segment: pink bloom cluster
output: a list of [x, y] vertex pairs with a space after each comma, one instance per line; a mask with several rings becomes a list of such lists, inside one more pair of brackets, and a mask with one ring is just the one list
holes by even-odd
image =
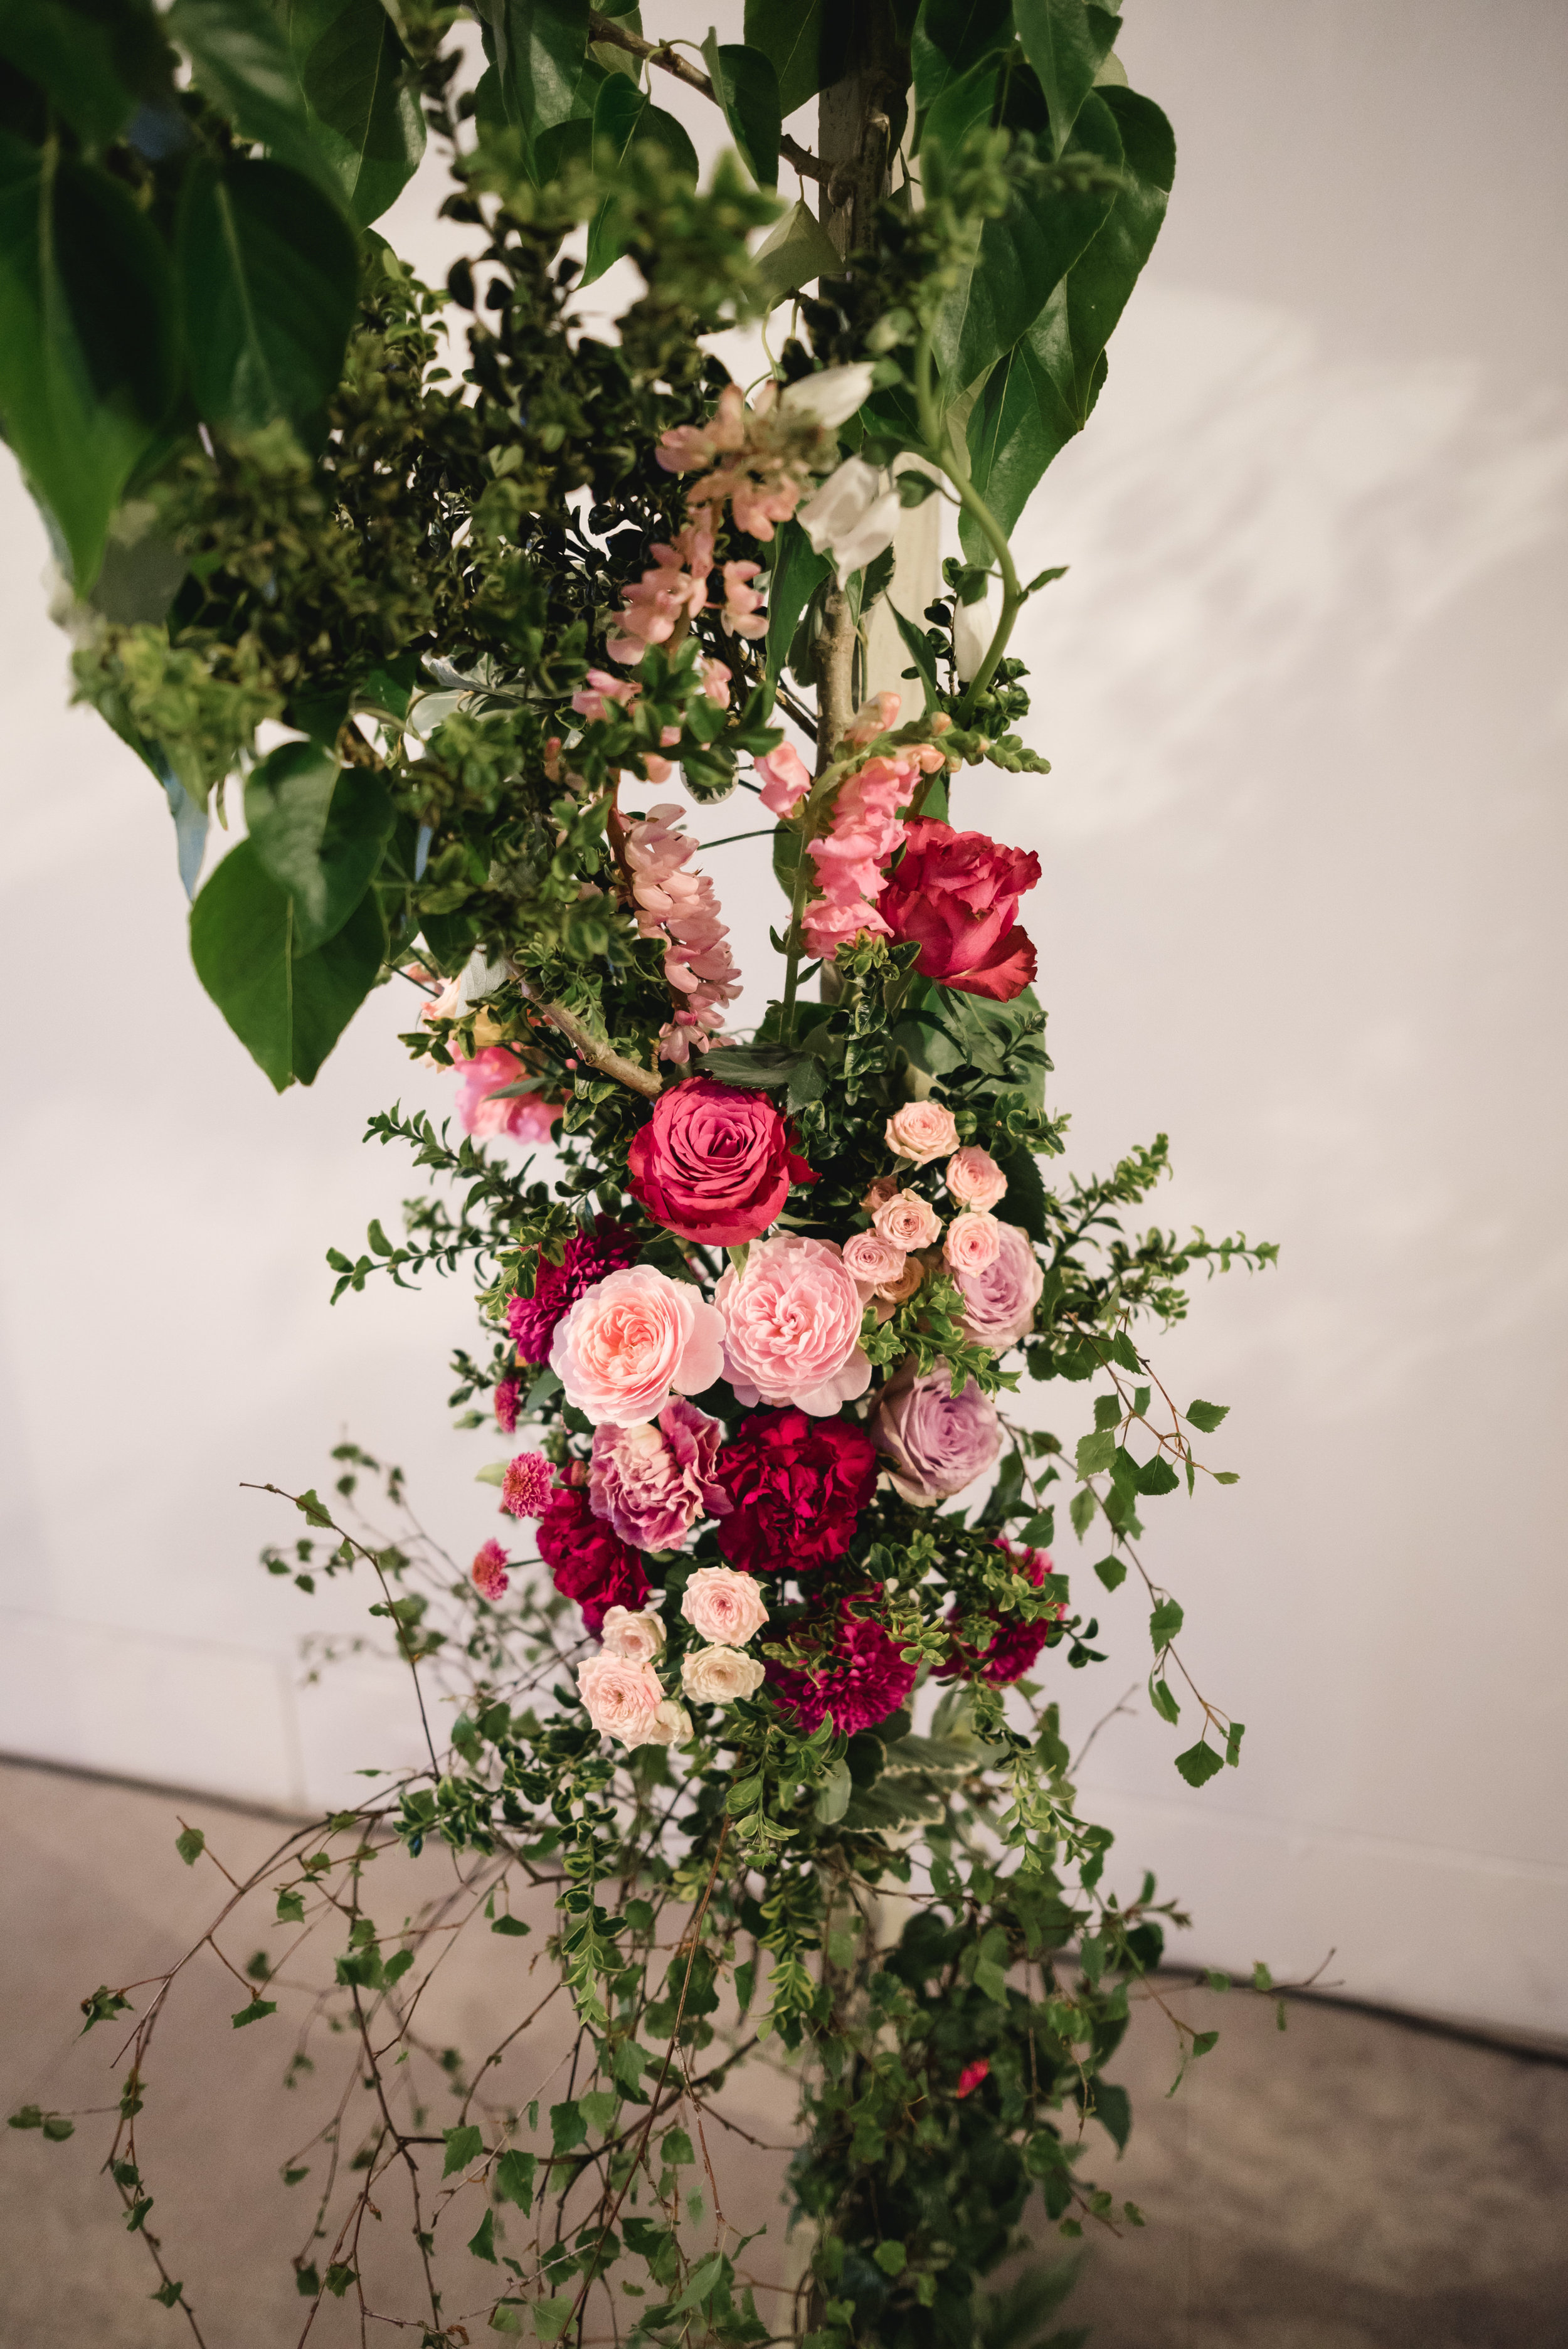
[[[583, 685], [573, 698], [572, 708], [589, 723], [606, 719], [612, 703], [630, 710], [644, 690], [640, 679], [619, 678], [602, 669], [589, 669]], [[727, 708], [731, 696], [731, 673], [723, 661], [709, 657], [700, 664], [704, 696], [717, 708]], [[674, 771], [671, 761], [649, 750], [641, 754], [640, 762], [645, 779], [655, 785], [665, 784]], [[667, 727], [662, 730], [661, 742], [666, 750], [680, 740], [680, 728]]]
[[[667, 644], [681, 634], [709, 604], [715, 561], [714, 531], [706, 520], [687, 522], [672, 543], [653, 544], [654, 567], [623, 590], [623, 607], [615, 632], [606, 639], [610, 657], [630, 667], [641, 662], [650, 646]], [[727, 634], [752, 640], [765, 635], [768, 625], [761, 595], [749, 585], [761, 569], [755, 561], [729, 560], [719, 566], [723, 589], [719, 611], [720, 625]], [[591, 687], [602, 673], [590, 673]], [[606, 696], [606, 687], [598, 685], [597, 694]], [[607, 698], [626, 698], [617, 692]]]
[[730, 503], [737, 527], [765, 543], [772, 540], [776, 524], [791, 519], [806, 485], [790, 468], [799, 462], [787, 435], [779, 432], [776, 408], [748, 409], [739, 387], [730, 384], [721, 392], [715, 412], [704, 425], [676, 427], [665, 431], [655, 455], [662, 469], [674, 473], [703, 472], [706, 476], [687, 492], [687, 507], [712, 523], [712, 509]]
[[683, 810], [669, 802], [625, 826], [623, 854], [631, 878], [635, 916], [642, 936], [664, 941], [665, 979], [680, 999], [661, 1036], [661, 1057], [685, 1063], [693, 1046], [706, 1052], [709, 1034], [722, 1028], [725, 1011], [739, 994], [740, 979], [710, 880], [684, 869], [696, 845], [679, 827]]
[[[806, 844], [816, 868], [820, 897], [808, 905], [802, 919], [803, 936], [810, 954], [830, 961], [841, 941], [865, 934], [887, 936], [892, 932], [876, 905], [892, 859], [906, 837], [900, 812], [913, 802], [923, 775], [937, 771], [946, 763], [943, 752], [934, 745], [922, 744], [871, 758], [837, 789], [829, 833]], [[887, 730], [898, 718], [899, 697], [886, 692], [861, 709], [846, 738], [857, 748]]]
[[564, 1103], [547, 1100], [540, 1092], [498, 1097], [501, 1090], [521, 1081], [530, 1073], [515, 1052], [502, 1045], [489, 1046], [465, 1061], [455, 1044], [451, 1048], [461, 1076], [456, 1105], [459, 1123], [467, 1133], [483, 1140], [505, 1134], [526, 1143], [548, 1142], [552, 1125], [561, 1116]]

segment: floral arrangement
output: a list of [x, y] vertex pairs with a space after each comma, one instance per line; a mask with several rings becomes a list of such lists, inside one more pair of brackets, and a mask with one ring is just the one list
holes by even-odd
[[[1175, 163], [1169, 127], [1112, 52], [1119, 19], [1083, 0], [813, 5], [747, 0], [741, 38], [688, 52], [572, 0], [482, 1], [477, 79], [445, 6], [121, 0], [92, 18], [92, 75], [77, 74], [67, 0], [39, 0], [4, 53], [15, 217], [46, 228], [0, 370], [0, 414], [60, 545], [78, 688], [148, 764], [173, 812], [200, 979], [273, 1083], [310, 1082], [363, 1000], [402, 1016], [411, 1054], [454, 1071], [457, 1129], [391, 1110], [370, 1131], [456, 1187], [407, 1203], [403, 1237], [329, 1254], [337, 1288], [471, 1269], [482, 1342], [457, 1358], [456, 1408], [504, 1439], [466, 1570], [407, 1514], [400, 1475], [341, 1445], [334, 1501], [291, 1494], [306, 1528], [265, 1562], [302, 1588], [356, 1573], [411, 1682], [428, 1761], [291, 1838], [214, 1925], [264, 1895], [287, 1957], [253, 1959], [236, 2026], [273, 2017], [323, 1944], [332, 1979], [305, 1993], [295, 2067], [345, 2034], [342, 2100], [283, 2175], [316, 2197], [295, 2262], [304, 2335], [332, 2303], [456, 2344], [479, 2327], [554, 2341], [927, 2345], [1037, 2338], [1057, 2283], [984, 2291], [1036, 2211], [1067, 2236], [1142, 2222], [1093, 2175], [1131, 2123], [1108, 2067], [1177, 1910], [1109, 1871], [1110, 1833], [1081, 1815], [1058, 1709], [1062, 1674], [1100, 1662], [1099, 1608], [1123, 1585], [1148, 1590], [1146, 1687], [1191, 1786], [1239, 1762], [1243, 1726], [1199, 1692], [1175, 1647], [1183, 1612], [1143, 1563], [1143, 1515], [1159, 1497], [1234, 1477], [1199, 1456], [1225, 1407], [1171, 1402], [1142, 1334], [1185, 1315], [1185, 1280], [1274, 1250], [1124, 1225], [1167, 1170], [1164, 1136], [1094, 1180], [1057, 1177], [1068, 1122], [1047, 1097], [1038, 855], [987, 830], [987, 775], [1044, 771], [1010, 636], [1026, 600], [1009, 536], [1036, 483], [1099, 397], [1108, 338], [1159, 231]], [[418, 2001], [459, 1929], [542, 1938], [575, 2034], [557, 2102], [529, 2075], [536, 1990], [481, 2063], [421, 2040]], [[781, 2067], [798, 2109], [789, 2231], [742, 2241], [724, 2217], [712, 2143], [738, 2071]], [[783, 899], [763, 1016], [738, 1024], [743, 974], [688, 810], [740, 793], [764, 811]], [[205, 2339], [139, 2142], [155, 2023], [179, 1968], [152, 1991], [99, 1988], [88, 2025], [132, 2013], [109, 2173], [173, 2309]], [[960, 548], [923, 610], [894, 605], [904, 689], [868, 689], [867, 623], [890, 589], [900, 515], [934, 494], [954, 510]], [[430, 134], [473, 249], [432, 292], [373, 230]], [[371, 1913], [377, 1854], [441, 1847], [456, 1881], [403, 1922]], [[661, 76], [717, 107], [734, 143], [705, 190]], [[611, 342], [583, 328], [575, 291], [627, 256], [642, 281]], [[713, 338], [783, 320], [750, 386], [731, 379]], [[238, 787], [247, 829], [197, 889], [209, 818]], [[408, 2303], [376, 2239], [399, 2199], [418, 2256]], [[1062, 1439], [1026, 1417], [1021, 1381], [1092, 1425]], [[110, 251], [143, 308], [94, 317]], [[775, 197], [781, 158], [817, 188], [819, 209]], [[818, 152], [780, 127], [820, 92]], [[26, 2106], [17, 2123], [67, 2137], [71, 2116]], [[1172, 2015], [1183, 2065], [1211, 2044]]]

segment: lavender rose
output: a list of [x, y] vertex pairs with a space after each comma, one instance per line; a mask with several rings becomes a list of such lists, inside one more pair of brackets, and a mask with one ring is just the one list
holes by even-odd
[[970, 1379], [956, 1396], [952, 1393], [950, 1375], [944, 1368], [918, 1378], [908, 1366], [883, 1388], [872, 1432], [878, 1447], [890, 1456], [892, 1479], [897, 1490], [914, 1506], [930, 1506], [958, 1493], [994, 1464], [1001, 1447], [1000, 1423], [995, 1407]]
[[953, 1269], [953, 1277], [966, 1303], [963, 1326], [967, 1338], [996, 1353], [1004, 1352], [1029, 1332], [1044, 1283], [1043, 1270], [1026, 1236], [1016, 1225], [997, 1221], [1000, 1247], [991, 1262], [975, 1270]]

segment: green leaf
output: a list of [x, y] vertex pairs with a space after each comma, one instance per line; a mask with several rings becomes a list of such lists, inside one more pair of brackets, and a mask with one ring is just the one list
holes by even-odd
[[284, 0], [290, 48], [306, 106], [308, 126], [355, 220], [363, 227], [381, 216], [413, 176], [424, 151], [427, 130], [410, 59], [381, 0]]
[[531, 2152], [511, 2150], [501, 2156], [496, 2166], [494, 2176], [494, 2189], [499, 2199], [513, 2201], [526, 2215], [531, 2212], [534, 2178], [537, 2167], [537, 2157]]
[[329, 2266], [325, 2281], [325, 2288], [336, 2298], [343, 2299], [349, 2285], [356, 2280], [356, 2272], [353, 2267], [346, 2263], [337, 2262]]
[[1196, 1399], [1189, 1406], [1185, 1415], [1191, 1423], [1205, 1434], [1216, 1432], [1229, 1413], [1230, 1406], [1220, 1405]]
[[493, 2209], [487, 2207], [477, 2230], [466, 2246], [471, 2255], [493, 2264], [498, 2263], [494, 2244], [495, 2212]]
[[1180, 1633], [1184, 1619], [1184, 1612], [1180, 1604], [1171, 1598], [1159, 1602], [1152, 1612], [1150, 1622], [1150, 1636], [1156, 1650], [1162, 1650]]
[[316, 181], [335, 196], [336, 191], [329, 163], [311, 135], [304, 101], [284, 30], [266, 0], [175, 0], [164, 21], [169, 32], [189, 56], [195, 85], [249, 139], [263, 143], [277, 162]]
[[1113, 1554], [1096, 1562], [1092, 1569], [1108, 1591], [1114, 1591], [1125, 1580], [1128, 1569], [1125, 1563]]
[[330, 1513], [313, 1488], [309, 1488], [297, 1498], [295, 1505], [310, 1525], [318, 1527], [330, 1527], [333, 1523]]
[[465, 2125], [449, 2128], [442, 2132], [445, 2147], [442, 2177], [447, 2178], [463, 2171], [482, 2157], [485, 2149], [481, 2131], [474, 2125]]
[[1092, 1487], [1085, 1484], [1073, 1496], [1069, 1509], [1069, 1517], [1075, 1532], [1080, 1542], [1097, 1513], [1097, 1500]]
[[1180, 1704], [1164, 1679], [1156, 1680], [1150, 1677], [1150, 1694], [1156, 1710], [1170, 1724], [1176, 1725], [1180, 1717]]
[[1122, 1414], [1122, 1406], [1119, 1396], [1113, 1393], [1109, 1395], [1097, 1395], [1094, 1400], [1094, 1414], [1097, 1432], [1114, 1431], [1119, 1424]]
[[276, 2002], [263, 2000], [257, 1995], [246, 2007], [232, 2014], [232, 2025], [235, 2028], [243, 2027], [277, 2011]]
[[193, 393], [203, 418], [211, 425], [244, 434], [282, 417], [297, 429], [317, 415], [337, 384], [358, 295], [359, 265], [354, 233], [339, 211], [297, 173], [274, 163], [229, 160], [221, 168], [203, 157], [188, 171], [177, 235], [179, 275]]
[[950, 81], [924, 116], [921, 136], [922, 177], [938, 194], [971, 133], [993, 120], [1001, 88], [1001, 67], [995, 59], [986, 59]]
[[1076, 1464], [1079, 1475], [1086, 1477], [1109, 1470], [1112, 1464], [1117, 1448], [1114, 1430], [1098, 1430], [1080, 1438], [1076, 1450]]
[[268, 877], [292, 897], [294, 951], [307, 954], [335, 935], [361, 900], [378, 866], [396, 822], [396, 812], [385, 789], [373, 773], [356, 766], [339, 767], [335, 756], [315, 743], [284, 743], [253, 770], [244, 787], [248, 836]]
[[828, 33], [824, 20], [833, 13], [823, 0], [746, 0], [743, 28], [746, 46], [761, 53], [772, 64], [779, 87], [781, 115], [785, 119], [838, 78], [837, 43]]
[[[779, 527], [774, 546], [768, 600], [767, 674], [769, 685], [775, 683], [785, 665], [799, 620], [815, 588], [831, 574], [831, 558], [816, 553], [800, 524], [791, 520]], [[787, 826], [791, 841], [798, 841], [798, 834]]]
[[999, 1219], [1015, 1224], [1032, 1240], [1044, 1245], [1049, 1237], [1046, 1191], [1036, 1155], [1022, 1145], [1001, 1149], [996, 1154], [996, 1163], [1006, 1175], [1008, 1188], [996, 1210]]
[[1125, 2149], [1130, 2132], [1132, 2116], [1130, 2097], [1126, 2090], [1117, 2085], [1097, 2079], [1091, 2085], [1091, 2111], [1108, 2130], [1119, 2151]]
[[198, 1828], [186, 1828], [176, 1837], [175, 1847], [179, 1856], [188, 1867], [193, 1866], [205, 1848], [204, 1832]]
[[1120, 27], [1120, 18], [1083, 0], [1015, 0], [1014, 11], [1019, 40], [1040, 81], [1049, 112], [1052, 152], [1059, 158], [1074, 124]]
[[550, 2107], [550, 2115], [553, 2153], [560, 2154], [571, 2150], [587, 2140], [587, 2122], [577, 2101], [569, 2100]]
[[268, 877], [249, 841], [241, 843], [218, 866], [194, 902], [191, 916], [191, 956], [203, 985], [229, 1024], [279, 1092], [294, 1081], [309, 1085], [378, 974], [386, 945], [385, 926], [372, 889], [332, 938], [311, 953], [294, 952], [291, 899]]
[[1144, 1495], [1156, 1496], [1177, 1488], [1181, 1480], [1176, 1470], [1162, 1455], [1158, 1454], [1140, 1466], [1137, 1480], [1137, 1491]]
[[666, 2132], [661, 2142], [660, 2151], [665, 2164], [672, 2168], [694, 2166], [696, 2158], [689, 2137], [683, 2128], [676, 2127]]
[[1013, 28], [1011, 0], [923, 0], [910, 42], [914, 102], [922, 111], [933, 104], [952, 81], [988, 57], [1011, 46]]
[[579, 90], [584, 76], [590, 15], [589, 0], [480, 0], [476, 11], [485, 27], [487, 50], [491, 55], [508, 119], [521, 127], [531, 146], [540, 132], [565, 122], [579, 109]]
[[504, 1915], [493, 1920], [490, 1930], [493, 1933], [510, 1937], [520, 1938], [528, 1935], [531, 1930], [527, 1923], [521, 1920], [510, 1915]]
[[1226, 1744], [1225, 1761], [1228, 1766], [1238, 1767], [1242, 1740], [1245, 1733], [1245, 1724], [1233, 1720], [1229, 1725]]
[[150, 64], [156, 72], [157, 60], [146, 55], [147, 37], [129, 13], [100, 17], [58, 0], [7, 0], [0, 12], [0, 56], [38, 86], [87, 147], [100, 148], [114, 140], [136, 109], [139, 96], [126, 76], [140, 81]]
[[737, 1046], [725, 1050], [725, 1081], [744, 1089], [779, 1090], [788, 1086], [801, 1063], [811, 1057], [797, 1048], [783, 1046]]
[[845, 1816], [853, 1790], [853, 1784], [847, 1763], [841, 1759], [832, 1764], [818, 1790], [814, 1808], [814, 1815], [819, 1823], [830, 1826], [838, 1823]]
[[[754, 265], [765, 287], [771, 293], [775, 305], [825, 275], [831, 278], [842, 274], [842, 259], [816, 216], [803, 200], [798, 199], [774, 225], [754, 256]], [[831, 567], [826, 557], [818, 557], [825, 571]]]
[[[1186, 1782], [1195, 1788], [1200, 1787], [1219, 1773], [1224, 1766], [1223, 1757], [1205, 1743], [1201, 1741], [1176, 1757], [1176, 1767]], [[1202, 2052], [1194, 2045], [1194, 2053]]]
[[531, 2303], [535, 2329], [542, 2342], [552, 2343], [559, 2339], [574, 2313], [577, 2301], [572, 2296], [554, 2295], [540, 2299]]
[[701, 50], [733, 138], [758, 187], [769, 191], [777, 187], [781, 118], [779, 76], [771, 58], [761, 49], [743, 45], [719, 45], [716, 31], [710, 30]]
[[164, 246], [127, 189], [106, 173], [0, 132], [0, 425], [31, 486], [53, 523], [78, 595], [86, 595], [101, 568], [109, 523], [129, 477], [170, 407], [177, 381], [173, 286]]
[[173, 2307], [180, 2302], [183, 2287], [181, 2282], [168, 2278], [155, 2292], [148, 2296], [153, 2301], [166, 2307]]
[[[593, 143], [595, 153], [607, 149], [611, 168], [621, 166], [633, 144], [646, 143], [660, 145], [674, 168], [687, 174], [694, 183], [698, 176], [698, 162], [686, 132], [674, 117], [654, 106], [640, 87], [620, 75], [610, 75], [600, 84], [593, 116]], [[585, 265], [580, 285], [586, 285], [603, 274], [619, 256], [624, 246], [617, 230], [621, 215], [614, 201], [606, 198], [590, 224]]]
[[907, 2265], [907, 2251], [901, 2241], [884, 2240], [876, 2245], [872, 2255], [875, 2265], [888, 2277], [892, 2278], [902, 2274]]

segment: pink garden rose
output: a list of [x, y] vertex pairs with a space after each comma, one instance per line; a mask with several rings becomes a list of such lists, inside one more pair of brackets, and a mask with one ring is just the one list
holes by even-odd
[[952, 1274], [978, 1275], [995, 1260], [1000, 1251], [1000, 1226], [990, 1215], [965, 1211], [954, 1219], [947, 1228], [944, 1248], [944, 1259]]
[[813, 1416], [827, 1417], [864, 1392], [871, 1381], [871, 1364], [859, 1344], [863, 1303], [837, 1246], [790, 1233], [751, 1247], [743, 1274], [727, 1268], [717, 1284], [715, 1299], [724, 1320], [724, 1373], [742, 1404], [795, 1405]]
[[682, 1662], [682, 1688], [686, 1694], [698, 1701], [728, 1703], [754, 1694], [764, 1680], [766, 1667], [759, 1660], [730, 1646], [713, 1645], [687, 1653]]
[[942, 1230], [941, 1220], [930, 1204], [914, 1193], [901, 1191], [883, 1200], [873, 1212], [873, 1228], [884, 1239], [906, 1253], [934, 1244]]
[[665, 1634], [659, 1616], [648, 1609], [632, 1610], [616, 1604], [605, 1611], [600, 1636], [604, 1652], [631, 1663], [650, 1663], [665, 1647]]
[[955, 1396], [945, 1367], [919, 1378], [906, 1366], [882, 1391], [872, 1433], [879, 1447], [892, 1458], [892, 1481], [903, 1496], [917, 1506], [931, 1506], [959, 1493], [994, 1464], [1002, 1445], [997, 1411], [971, 1378]]
[[699, 1516], [724, 1513], [728, 1505], [721, 1487], [712, 1481], [712, 1464], [724, 1433], [720, 1425], [682, 1397], [665, 1403], [656, 1423], [602, 1424], [594, 1432], [589, 1479], [590, 1503], [596, 1515], [606, 1519], [622, 1539], [643, 1550], [665, 1550], [680, 1547]]
[[612, 1273], [580, 1298], [555, 1328], [549, 1359], [570, 1402], [593, 1421], [626, 1426], [656, 1417], [673, 1393], [694, 1394], [712, 1384], [723, 1368], [724, 1319], [692, 1284], [676, 1281], [650, 1266], [638, 1265]]
[[668, 1088], [655, 1100], [649, 1123], [634, 1136], [628, 1154], [631, 1189], [654, 1218], [679, 1237], [727, 1247], [757, 1239], [776, 1220], [793, 1182], [812, 1182], [816, 1178], [795, 1152], [789, 1126], [767, 1092], [723, 1084], [705, 1075]]
[[583, 1663], [577, 1670], [577, 1684], [592, 1724], [600, 1734], [613, 1736], [631, 1749], [650, 1741], [665, 1696], [652, 1664], [632, 1662], [604, 1651]]
[[957, 1152], [945, 1167], [944, 1178], [948, 1193], [957, 1205], [984, 1213], [995, 1208], [1007, 1190], [1007, 1178], [990, 1154], [977, 1145], [970, 1145]]
[[919, 1166], [958, 1149], [958, 1131], [952, 1112], [930, 1099], [908, 1102], [887, 1121], [885, 1131], [888, 1146], [897, 1154]]
[[682, 1600], [682, 1614], [703, 1640], [737, 1648], [750, 1640], [769, 1620], [769, 1611], [755, 1577], [728, 1567], [697, 1568], [688, 1581]]
[[897, 1283], [903, 1272], [906, 1260], [905, 1251], [874, 1228], [854, 1234], [843, 1246], [841, 1259], [865, 1297], [882, 1291], [887, 1284]]
[[993, 1261], [977, 1271], [955, 1270], [954, 1279], [965, 1301], [963, 1327], [966, 1337], [999, 1354], [1019, 1341], [1033, 1327], [1035, 1309], [1043, 1290], [1044, 1274], [1031, 1242], [1018, 1226], [998, 1221], [999, 1249]]

